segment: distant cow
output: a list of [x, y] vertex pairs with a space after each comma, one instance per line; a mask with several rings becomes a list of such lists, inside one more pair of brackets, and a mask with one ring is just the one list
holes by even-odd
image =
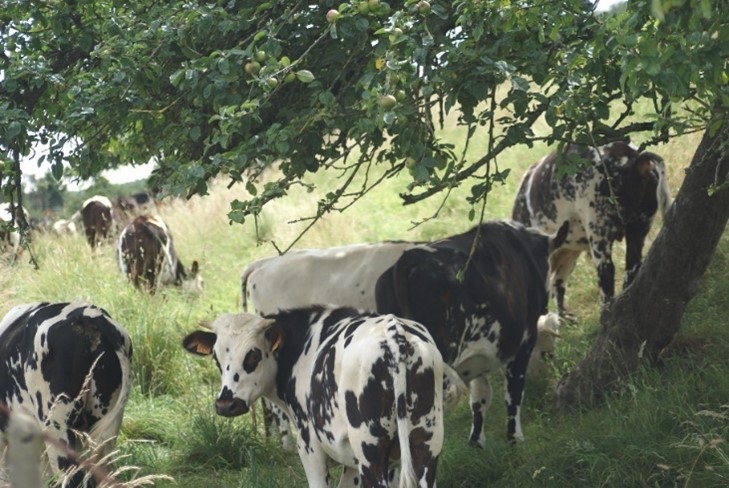
[[122, 230], [118, 240], [117, 253], [120, 270], [130, 279], [137, 289], [145, 288], [154, 293], [161, 285], [172, 285], [181, 286], [184, 291], [193, 294], [199, 294], [202, 290], [203, 283], [199, 271], [198, 261], [193, 261], [188, 273], [176, 254], [172, 237], [165, 223], [159, 217], [141, 216], [135, 219]]
[[615, 269], [612, 259], [612, 246], [615, 241], [626, 239], [626, 270], [623, 287], [629, 286], [637, 273], [642, 261], [642, 247], [658, 208], [664, 216], [672, 202], [663, 159], [656, 154], [640, 151], [625, 142], [615, 142], [595, 148], [570, 147], [565, 154], [580, 157], [587, 165], [575, 174], [560, 177], [558, 171], [561, 160], [557, 153], [550, 154], [529, 168], [522, 179], [513, 210], [513, 218], [527, 225], [539, 228], [546, 232], [553, 232], [566, 220], [570, 220], [570, 231], [565, 245], [551, 257], [551, 289], [561, 315], [567, 315], [564, 304], [566, 282], [583, 250], [589, 252], [597, 271], [601, 302], [605, 303], [614, 296]]
[[81, 214], [87, 240], [92, 249], [108, 238], [112, 234], [114, 223], [112, 215], [112, 203], [110, 199], [104, 196], [96, 195], [86, 200], [82, 205]]
[[265, 319], [248, 313], [221, 315], [212, 324], [212, 331], [196, 331], [184, 338], [183, 345], [187, 351], [201, 355], [212, 355], [221, 373], [222, 386], [215, 403], [217, 414], [232, 417], [248, 412], [251, 404], [262, 396], [286, 411], [299, 430], [298, 451], [310, 487], [329, 486], [328, 465], [333, 462], [345, 465], [339, 486], [390, 487], [390, 460], [401, 459], [400, 488], [435, 486], [436, 468], [443, 441], [442, 394], [444, 367], [439, 353], [427, 331], [419, 324], [392, 316], [377, 316], [350, 309], [311, 308], [282, 312]]
[[302, 307], [314, 304], [327, 304], [359, 308], [370, 311], [376, 311], [374, 292], [375, 284], [381, 273], [395, 262], [405, 250], [415, 247], [418, 243], [406, 242], [382, 242], [370, 244], [358, 244], [320, 249], [293, 250], [283, 255], [264, 258], [251, 263], [244, 269], [241, 279], [242, 310], [247, 310], [247, 294], [249, 293], [254, 311], [260, 315], [273, 314], [280, 310]]
[[52, 224], [51, 229], [54, 234], [59, 236], [64, 235], [70, 235], [75, 236], [77, 233], [76, 224], [71, 220], [63, 219], [59, 219]]
[[11, 211], [11, 207], [9, 203], [0, 203], [0, 255], [9, 254], [15, 259], [21, 253], [21, 236], [17, 229], [17, 220]]
[[397, 262], [382, 275], [376, 285], [377, 310], [381, 313], [390, 313], [416, 321], [424, 325], [433, 337], [446, 363], [452, 367], [469, 386], [472, 417], [471, 444], [484, 445], [483, 421], [492, 396], [487, 373], [506, 365], [507, 439], [523, 440], [520, 415], [526, 373], [531, 354], [537, 340], [537, 323], [540, 316], [547, 313], [548, 295], [547, 287], [549, 254], [561, 245], [568, 231], [568, 223], [564, 224], [553, 238], [514, 222], [485, 222], [470, 231], [404, 252]]
[[[0, 321], [0, 403], [34, 417], [43, 427], [47, 435], [46, 452], [52, 473], [56, 474], [76, 466], [75, 460], [70, 458], [63, 444], [78, 452], [85, 448], [83, 436], [77, 436], [76, 431], [87, 433], [95, 445], [103, 445], [97, 453], [101, 458], [113, 450], [113, 441], [120, 429], [124, 410], [130, 390], [132, 345], [128, 334], [122, 327], [113, 321], [105, 311], [92, 305], [77, 303], [35, 303], [16, 306]], [[6, 442], [7, 416], [0, 416], [0, 454], [4, 451]], [[70, 481], [70, 486], [82, 486], [83, 473], [78, 472]]]

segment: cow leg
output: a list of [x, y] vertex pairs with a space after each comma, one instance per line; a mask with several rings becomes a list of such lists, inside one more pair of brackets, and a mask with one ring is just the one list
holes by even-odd
[[[72, 420], [76, 415], [75, 402], [65, 398], [61, 399], [57, 398], [47, 416], [44, 423], [44, 430], [47, 436], [46, 451], [50, 466], [53, 475], [63, 477], [62, 473], [77, 466], [76, 461], [69, 457], [64, 445], [76, 452], [80, 452], [76, 437], [68, 426], [73, 424]], [[69, 486], [80, 486], [84, 475], [84, 471], [78, 471], [68, 480]]]
[[536, 341], [536, 336], [528, 338], [529, 343], [522, 346], [517, 353], [513, 360], [508, 363], [506, 367], [505, 396], [505, 401], [507, 409], [507, 441], [523, 441], [524, 437], [521, 425], [520, 416], [521, 405], [524, 395], [525, 377], [530, 357]]
[[612, 241], [605, 238], [598, 238], [590, 237], [590, 251], [593, 263], [597, 271], [600, 294], [601, 304], [605, 304], [614, 297], [615, 268], [612, 259]]
[[489, 379], [486, 375], [472, 379], [469, 383], [469, 397], [472, 414], [472, 427], [468, 442], [475, 447], [482, 447], [485, 445], [484, 422], [484, 416], [490, 405], [492, 400], [492, 390]]
[[311, 433], [308, 427], [302, 427], [302, 435], [299, 436], [297, 443], [297, 450], [304, 469], [309, 487], [316, 488], [329, 488], [329, 476], [327, 462], [327, 456], [321, 448], [321, 447], [315, 444], [315, 435]]
[[649, 227], [644, 224], [626, 227], [626, 263], [625, 274], [623, 284], [623, 289], [630, 285], [637, 274], [642, 262], [642, 251]]
[[573, 271], [581, 252], [576, 250], [568, 249], [558, 249], [549, 257], [550, 267], [550, 285], [552, 297], [556, 302], [560, 316], [566, 319], [574, 322], [574, 317], [566, 311], [564, 300], [566, 288], [566, 281]]

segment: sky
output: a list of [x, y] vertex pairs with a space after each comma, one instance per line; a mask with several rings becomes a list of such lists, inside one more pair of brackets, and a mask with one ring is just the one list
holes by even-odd
[[[154, 163], [149, 163], [139, 166], [123, 166], [116, 169], [102, 172], [102, 175], [113, 184], [120, 184], [147, 178], [154, 167]], [[37, 178], [45, 174], [49, 169], [48, 164], [43, 164], [39, 169], [34, 159], [21, 160], [21, 169], [24, 175], [33, 175]], [[609, 10], [613, 5], [627, 1], [625, 0], [599, 0], [597, 10], [602, 11]], [[81, 189], [83, 184], [80, 185], [70, 181], [66, 183], [71, 190]]]

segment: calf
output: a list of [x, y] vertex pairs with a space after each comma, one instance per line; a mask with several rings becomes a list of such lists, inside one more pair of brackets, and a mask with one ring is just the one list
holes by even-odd
[[[0, 321], [0, 403], [36, 418], [47, 432], [46, 453], [52, 473], [58, 474], [76, 465], [63, 445], [79, 452], [85, 439], [75, 431], [88, 433], [93, 445], [101, 446], [97, 453], [101, 458], [112, 450], [114, 437], [118, 434], [130, 389], [132, 347], [129, 335], [122, 327], [113, 321], [105, 311], [92, 305], [77, 303], [35, 303], [16, 306]], [[7, 416], [0, 414], [0, 454], [4, 451], [6, 443]], [[70, 481], [71, 486], [82, 486], [83, 473], [77, 472]]]
[[565, 220], [570, 220], [570, 232], [564, 246], [550, 258], [551, 272], [551, 289], [561, 315], [568, 316], [564, 303], [566, 282], [582, 252], [588, 250], [597, 271], [601, 302], [605, 303], [613, 297], [615, 268], [612, 259], [612, 246], [615, 241], [626, 239], [626, 270], [623, 286], [629, 286], [637, 273], [642, 261], [642, 249], [657, 209], [664, 215], [672, 202], [663, 159], [653, 153], [640, 151], [625, 142], [616, 142], [595, 148], [569, 147], [566, 152], [567, 156], [578, 157], [587, 164], [575, 174], [560, 176], [558, 169], [563, 155], [552, 153], [528, 169], [521, 182], [513, 209], [513, 218], [527, 225], [536, 227], [546, 232], [553, 232]]
[[193, 294], [201, 293], [203, 284], [197, 261], [193, 261], [188, 274], [176, 253], [172, 237], [165, 223], [157, 217], [141, 216], [136, 218], [123, 229], [118, 240], [117, 253], [120, 270], [129, 278], [137, 289], [146, 288], [153, 294], [160, 285], [172, 285], [181, 286], [185, 292]]
[[87, 240], [92, 249], [108, 238], [113, 229], [112, 204], [108, 197], [97, 195], [86, 200], [82, 205], [81, 214]]
[[442, 405], [442, 386], [444, 367], [439, 353], [426, 329], [419, 324], [392, 316], [377, 316], [347, 308], [335, 309], [312, 307], [287, 311], [265, 318], [245, 313], [221, 315], [212, 324], [212, 331], [196, 331], [184, 338], [183, 347], [192, 353], [212, 356], [221, 372], [222, 387], [215, 403], [217, 414], [232, 417], [248, 412], [250, 405], [262, 396], [286, 411], [300, 432], [297, 447], [310, 487], [329, 486], [328, 463], [332, 461], [345, 465], [339, 486], [389, 487], [389, 460], [401, 459], [399, 487], [435, 486], [437, 463], [443, 440]]
[[375, 285], [378, 313], [390, 313], [420, 322], [432, 335], [444, 361], [456, 371], [464, 382], [469, 384], [472, 415], [471, 443], [480, 446], [484, 444], [483, 421], [492, 396], [487, 373], [502, 366], [506, 366], [507, 439], [523, 440], [520, 415], [526, 371], [537, 337], [537, 321], [547, 310], [548, 255], [562, 244], [570, 226], [566, 222], [553, 238], [513, 222], [487, 222], [469, 231], [404, 252], [394, 265], [384, 272]]

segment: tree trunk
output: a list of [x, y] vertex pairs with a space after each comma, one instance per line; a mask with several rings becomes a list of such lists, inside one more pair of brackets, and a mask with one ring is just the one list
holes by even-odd
[[729, 218], [729, 117], [724, 114], [722, 127], [712, 136], [706, 131], [696, 152], [671, 210], [667, 213], [663, 226], [633, 283], [603, 309], [600, 319], [601, 329], [595, 344], [581, 363], [559, 381], [556, 391], [556, 403], [558, 410], [589, 407], [600, 403], [621, 377], [637, 369], [642, 362], [653, 363], [664, 348], [671, 342], [679, 328], [681, 319], [688, 303], [697, 293], [700, 281], [712, 257]]

